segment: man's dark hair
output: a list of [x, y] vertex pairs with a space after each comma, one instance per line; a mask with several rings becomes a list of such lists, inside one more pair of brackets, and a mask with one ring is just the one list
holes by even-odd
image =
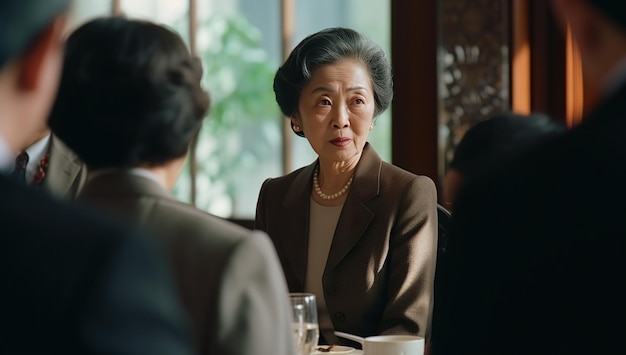
[[471, 127], [462, 138], [455, 151], [453, 158], [448, 167], [454, 169], [466, 177], [471, 177], [496, 164], [502, 160], [511, 158], [517, 154], [529, 149], [534, 145], [557, 137], [566, 131], [565, 127], [551, 120], [548, 116], [536, 113], [529, 115], [523, 115], [507, 112], [491, 116]]
[[200, 61], [192, 56], [181, 38], [174, 32], [162, 26], [145, 21], [131, 20], [120, 17], [109, 17], [90, 21], [71, 34], [67, 41], [64, 68], [58, 95], [49, 122], [51, 128], [91, 169], [108, 167], [127, 168], [141, 164], [158, 165], [185, 155], [193, 137], [198, 131], [209, 107], [209, 96], [200, 86], [202, 73]]

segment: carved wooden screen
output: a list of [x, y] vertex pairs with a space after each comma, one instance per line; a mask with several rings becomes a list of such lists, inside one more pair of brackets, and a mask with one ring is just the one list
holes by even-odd
[[457, 145], [469, 127], [491, 115], [510, 110], [510, 80], [509, 55], [510, 51], [509, 18], [509, 1], [499, 0], [439, 0], [438, 13], [439, 32], [438, 55], [438, 84], [439, 116], [438, 120], [439, 142], [439, 176], [443, 177]]

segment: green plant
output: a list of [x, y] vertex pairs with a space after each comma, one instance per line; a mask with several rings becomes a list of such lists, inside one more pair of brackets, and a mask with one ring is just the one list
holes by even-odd
[[[199, 46], [198, 54], [203, 62], [204, 75], [203, 82], [211, 97], [211, 108], [200, 133], [196, 151], [198, 172], [196, 178], [198, 189], [196, 206], [211, 211], [216, 203], [222, 203], [226, 200], [232, 210], [236, 209], [237, 178], [243, 175], [252, 174], [269, 155], [279, 151], [280, 141], [272, 137], [282, 119], [274, 99], [272, 84], [276, 66], [271, 64], [261, 45], [261, 33], [243, 17], [215, 14], [205, 22], [201, 23], [198, 30]], [[190, 176], [187, 168], [173, 192], [181, 199], [188, 199], [189, 189], [188, 185]]]

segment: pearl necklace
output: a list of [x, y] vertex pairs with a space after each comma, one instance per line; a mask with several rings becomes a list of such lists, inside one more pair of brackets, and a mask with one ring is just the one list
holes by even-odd
[[319, 197], [325, 200], [331, 200], [336, 199], [344, 195], [348, 190], [352, 182], [354, 176], [353, 174], [347, 183], [339, 192], [329, 195], [324, 194], [321, 189], [319, 185], [318, 177], [319, 173], [319, 167], [316, 167], [313, 177], [313, 186], [315, 191]]

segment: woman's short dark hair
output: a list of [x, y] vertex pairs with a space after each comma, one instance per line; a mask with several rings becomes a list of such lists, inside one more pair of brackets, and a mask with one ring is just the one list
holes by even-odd
[[210, 104], [209, 96], [200, 85], [202, 71], [200, 61], [191, 55], [183, 40], [174, 32], [162, 26], [145, 21], [133, 20], [117, 17], [109, 17], [92, 20], [79, 28], [68, 37], [59, 93], [49, 121], [51, 129], [91, 168], [115, 167], [124, 168], [137, 166], [141, 164], [159, 165], [186, 154], [193, 137], [200, 128]]
[[[367, 67], [371, 80], [374, 93], [375, 105], [374, 117], [378, 115], [388, 108], [393, 96], [393, 87], [391, 67], [385, 53], [381, 47], [356, 31], [345, 28], [328, 28], [313, 34], [305, 38], [294, 48], [285, 62], [278, 70], [275, 76], [273, 86], [277, 102], [283, 114], [288, 117], [293, 117], [297, 114], [299, 98], [302, 90], [309, 82], [314, 71], [323, 66], [337, 63], [344, 59], [355, 59], [360, 61]], [[301, 132], [295, 133], [302, 136]]]

